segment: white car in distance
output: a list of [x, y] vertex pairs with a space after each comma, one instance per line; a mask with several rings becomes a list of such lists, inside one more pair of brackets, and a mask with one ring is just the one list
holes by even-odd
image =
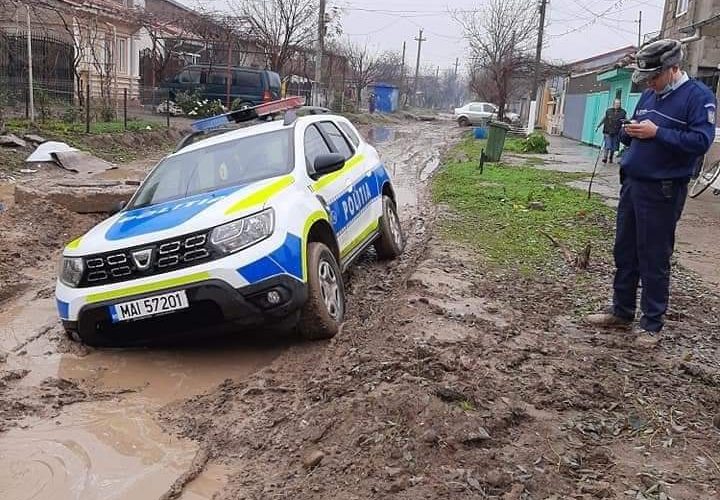
[[[454, 118], [460, 126], [480, 125], [484, 125], [492, 120], [496, 120], [498, 115], [498, 107], [491, 103], [483, 102], [471, 102], [459, 108], [455, 108], [454, 113]], [[519, 120], [519, 114], [506, 111], [505, 118], [511, 122], [515, 122]]]

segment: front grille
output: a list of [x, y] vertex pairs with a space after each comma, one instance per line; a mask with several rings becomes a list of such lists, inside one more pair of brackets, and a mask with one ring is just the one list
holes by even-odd
[[195, 233], [146, 245], [85, 257], [85, 271], [78, 287], [85, 287], [102, 285], [135, 279], [184, 268], [217, 258], [222, 255], [215, 252], [209, 242], [209, 232]]

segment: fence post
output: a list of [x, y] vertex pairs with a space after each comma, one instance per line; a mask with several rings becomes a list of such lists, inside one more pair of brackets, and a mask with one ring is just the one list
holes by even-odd
[[127, 130], [127, 88], [123, 88], [123, 114], [124, 130]]
[[168, 92], [166, 102], [166, 122], [167, 128], [170, 128], [170, 90], [168, 90]]
[[29, 90], [27, 87], [24, 90], [25, 104], [25, 116], [26, 120], [29, 120]]
[[85, 94], [86, 100], [86, 133], [90, 134], [90, 87], [89, 74], [88, 76], [88, 80], [86, 83], [86, 96]]

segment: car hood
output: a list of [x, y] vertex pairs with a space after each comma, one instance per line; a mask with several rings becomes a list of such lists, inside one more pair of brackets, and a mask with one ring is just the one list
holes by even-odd
[[147, 244], [211, 228], [259, 211], [266, 206], [269, 198], [292, 185], [295, 181], [291, 175], [286, 175], [238, 186], [229, 187], [151, 206], [123, 211], [98, 224], [84, 235], [70, 243], [64, 251], [64, 255], [88, 255]]

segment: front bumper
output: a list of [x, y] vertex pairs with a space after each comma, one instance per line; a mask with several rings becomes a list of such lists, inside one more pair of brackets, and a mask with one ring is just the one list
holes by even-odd
[[[272, 326], [297, 317], [296, 313], [307, 300], [307, 288], [305, 284], [287, 275], [280, 275], [237, 289], [220, 279], [211, 279], [172, 288], [87, 304], [80, 309], [77, 321], [63, 320], [64, 329], [78, 334], [80, 338], [91, 343], [101, 343], [130, 341], [191, 333], [204, 333], [209, 329], [224, 327], [237, 328], [253, 326]], [[170, 292], [185, 289], [189, 303], [189, 308], [162, 315], [122, 322], [113, 323], [109, 311], [110, 305]], [[266, 297], [272, 289], [281, 295], [281, 302], [275, 306], [268, 303]]]

